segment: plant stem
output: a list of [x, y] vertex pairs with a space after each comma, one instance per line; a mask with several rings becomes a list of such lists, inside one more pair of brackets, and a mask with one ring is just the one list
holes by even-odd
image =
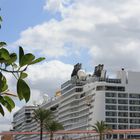
[[3, 71], [10, 73], [19, 73], [25, 71], [26, 71], [27, 67], [26, 67], [22, 70], [21, 71], [15, 70], [16, 71], [12, 70], [7, 70], [0, 67], [0, 70]]

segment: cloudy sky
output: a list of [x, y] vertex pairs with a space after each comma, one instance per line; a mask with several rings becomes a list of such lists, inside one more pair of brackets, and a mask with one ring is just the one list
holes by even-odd
[[[19, 0], [0, 0], [0, 6], [2, 10], [0, 13], [4, 19], [0, 33], [0, 40], [8, 42], [8, 49], [17, 51], [19, 45], [23, 46], [26, 51], [34, 53], [37, 56], [43, 56], [47, 58], [43, 63], [33, 66], [28, 70], [29, 76], [29, 82], [32, 89], [32, 97], [30, 103], [34, 102], [37, 99], [44, 93], [48, 94], [52, 97], [56, 90], [60, 88], [61, 83], [69, 79], [74, 64], [78, 62], [83, 63], [83, 69], [92, 72], [94, 71], [94, 66], [100, 63], [105, 65], [105, 68], [114, 71], [119, 70], [122, 66], [127, 70], [135, 70], [139, 71], [140, 67], [140, 54], [139, 56], [140, 48], [140, 0]], [[0, 117], [0, 121], [2, 125], [0, 125], [0, 130], [11, 128], [10, 123], [12, 114], [7, 113], [5, 118]], [[9, 84], [12, 89], [14, 89], [13, 79], [9, 75]], [[25, 104], [17, 102], [15, 111]]]

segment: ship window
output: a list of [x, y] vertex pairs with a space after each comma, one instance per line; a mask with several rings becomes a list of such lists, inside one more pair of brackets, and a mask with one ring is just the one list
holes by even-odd
[[125, 87], [120, 87], [119, 85], [118, 90], [119, 91], [125, 91]]
[[140, 113], [136, 113], [132, 112], [130, 113], [130, 117], [140, 117]]
[[118, 104], [128, 104], [128, 100], [118, 100]]
[[123, 117], [123, 116], [126, 117], [128, 116], [128, 112], [118, 112], [118, 116]]
[[105, 89], [108, 90], [113, 91], [117, 91], [117, 86], [106, 86]]
[[31, 113], [30, 112], [26, 112], [25, 115], [31, 115]]
[[117, 86], [97, 86], [96, 89], [98, 91], [102, 90], [113, 91], [125, 91], [125, 87]]
[[53, 111], [57, 110], [58, 106], [58, 105], [51, 107], [50, 110]]
[[113, 134], [113, 139], [117, 139], [117, 134]]
[[83, 88], [76, 88], [76, 92], [82, 92], [83, 90]]
[[106, 112], [106, 116], [117, 116], [117, 112]]
[[133, 123], [140, 124], [140, 119], [130, 119], [130, 123]]
[[128, 125], [118, 125], [118, 129], [128, 129]]
[[119, 134], [119, 139], [123, 139], [124, 138], [124, 134]]
[[26, 120], [26, 123], [29, 123], [33, 120]]
[[107, 90], [114, 91], [125, 91], [125, 87], [123, 87], [117, 86], [119, 87], [115, 86], [105, 86], [106, 91]]
[[140, 98], [140, 94], [129, 94], [129, 97], [132, 98]]
[[138, 106], [130, 106], [130, 111], [140, 111], [140, 107]]
[[118, 97], [123, 98], [127, 98], [128, 96], [128, 94], [126, 93], [118, 93]]
[[128, 110], [128, 106], [118, 106], [118, 110]]
[[124, 118], [119, 118], [118, 121], [118, 123], [128, 123], [128, 119]]
[[85, 96], [85, 93], [84, 93], [80, 95], [80, 99], [81, 98]]
[[96, 89], [97, 91], [104, 90], [105, 90], [105, 86], [97, 86]]
[[117, 125], [111, 124], [107, 124], [108, 128], [117, 129]]
[[106, 99], [106, 103], [115, 103], [116, 105], [117, 101], [116, 99], [115, 99]]
[[140, 101], [138, 100], [130, 100], [129, 102], [130, 104], [134, 104], [139, 105], [140, 103]]
[[106, 110], [116, 110], [117, 109], [116, 106], [112, 105], [106, 105]]
[[105, 93], [106, 97], [116, 97], [116, 93], [108, 92]]
[[130, 129], [139, 129], [140, 127], [139, 125], [130, 125]]
[[106, 118], [106, 122], [110, 122], [115, 123], [117, 122], [117, 119], [115, 118]]

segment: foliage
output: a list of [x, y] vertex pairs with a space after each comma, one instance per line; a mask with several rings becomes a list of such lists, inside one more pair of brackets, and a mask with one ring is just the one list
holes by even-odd
[[107, 126], [104, 121], [97, 121], [94, 126], [92, 126], [94, 130], [98, 133], [99, 133], [100, 140], [103, 140], [104, 139], [103, 134], [108, 132], [112, 130], [112, 129]]
[[48, 122], [48, 123], [52, 121], [54, 117], [52, 111], [41, 108], [39, 108], [35, 110], [34, 113], [34, 119], [39, 123], [40, 127], [40, 140], [42, 140], [43, 130], [43, 128], [46, 122]]
[[53, 135], [55, 131], [62, 130], [64, 129], [63, 125], [57, 121], [54, 120], [49, 122], [47, 121], [45, 124], [45, 126], [46, 130], [50, 132], [50, 140], [53, 140]]
[[54, 117], [52, 111], [41, 108], [39, 108], [35, 110], [34, 113], [34, 117], [33, 117], [36, 121], [40, 123], [44, 123], [46, 120], [49, 121], [53, 119]]
[[[5, 76], [6, 73], [10, 73], [11, 74], [15, 77], [17, 81], [17, 86], [16, 84], [17, 89], [17, 98], [18, 96], [19, 100], [23, 100], [23, 99], [27, 102], [29, 101], [30, 97], [30, 88], [26, 82], [25, 79], [28, 75], [26, 71], [29, 66], [37, 63], [40, 62], [46, 58], [42, 57], [35, 59], [35, 57], [33, 54], [29, 53], [26, 54], [21, 46], [19, 48], [19, 53], [11, 53], [5, 48], [7, 44], [4, 42], [0, 41], [0, 112], [4, 117], [4, 106], [10, 113], [15, 106], [15, 104], [13, 100], [10, 96], [16, 96], [15, 94], [9, 93], [9, 91], [6, 77]], [[2, 18], [0, 15], [0, 29], [1, 27]]]
[[46, 130], [50, 131], [54, 131], [63, 130], [64, 129], [61, 123], [58, 122], [53, 120], [53, 121], [48, 122], [50, 123], [46, 122], [45, 126]]

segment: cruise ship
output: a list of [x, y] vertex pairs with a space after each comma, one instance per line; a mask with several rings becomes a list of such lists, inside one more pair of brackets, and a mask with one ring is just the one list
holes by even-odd
[[65, 83], [61, 85], [61, 93], [54, 99], [42, 105], [43, 108], [50, 109], [54, 112], [57, 120], [63, 124], [65, 130], [93, 130], [92, 126], [98, 121], [104, 120], [107, 125], [113, 129], [136, 129], [140, 128], [140, 72], [127, 71], [127, 73], [123, 68], [115, 73], [114, 78], [110, 78], [106, 76], [108, 71], [104, 70], [104, 65], [99, 64], [99, 65], [95, 67], [93, 74], [86, 74], [81, 68], [81, 64], [77, 63], [74, 67], [70, 80], [66, 81]]
[[[65, 130], [93, 130], [92, 126], [98, 121], [104, 120], [107, 125], [113, 129], [140, 129], [140, 72], [126, 71], [122, 67], [122, 69], [116, 72], [115, 78], [110, 78], [106, 73], [108, 72], [104, 68], [103, 63], [96, 66], [94, 71], [92, 74], [88, 74], [82, 69], [82, 65], [78, 62], [74, 67], [70, 79], [61, 85], [61, 91], [57, 92], [55, 97], [43, 103], [41, 106], [43, 108], [52, 110], [55, 116], [56, 120], [63, 124]], [[118, 135], [114, 135], [114, 139], [118, 137]]]

